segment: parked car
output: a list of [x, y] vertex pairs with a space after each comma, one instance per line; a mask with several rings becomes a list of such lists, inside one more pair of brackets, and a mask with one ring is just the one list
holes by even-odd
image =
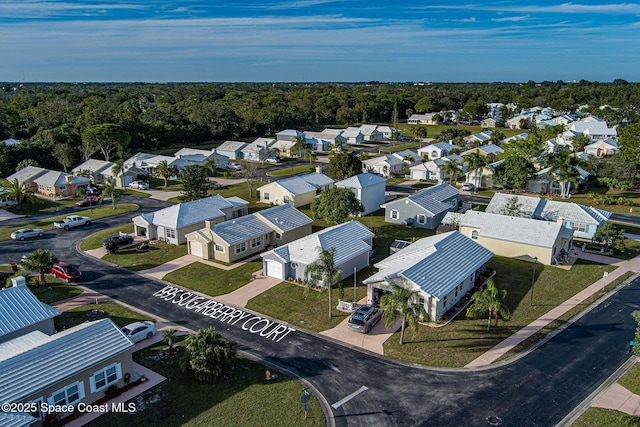
[[75, 215], [71, 215], [66, 217], [63, 221], [58, 221], [53, 223], [54, 228], [68, 230], [71, 228], [84, 225], [90, 225], [91, 221], [90, 217]]
[[84, 199], [77, 202], [76, 203], [77, 206], [83, 207], [88, 206], [97, 205], [102, 203], [102, 200], [101, 196], [89, 196], [84, 198]]
[[239, 164], [232, 162], [231, 162], [227, 164], [227, 169], [234, 170], [238, 171], [241, 170], [241, 166]]
[[270, 157], [266, 159], [265, 162], [273, 164], [275, 164], [279, 163], [279, 159], [277, 158]]
[[104, 239], [101, 246], [105, 247], [109, 243], [108, 242], [113, 240], [117, 241], [117, 246], [118, 248], [122, 246], [128, 245], [133, 243], [134, 239], [134, 237], [129, 235], [113, 235], [115, 236], [110, 236]]
[[26, 238], [39, 237], [43, 236], [43, 229], [36, 229], [24, 228], [15, 231], [11, 233], [10, 238], [13, 240], [25, 240]]
[[461, 190], [466, 191], [472, 191], [475, 189], [475, 185], [471, 183], [464, 183], [461, 188]]
[[56, 277], [67, 282], [77, 282], [81, 281], [82, 277], [82, 273], [77, 269], [71, 265], [67, 263], [61, 262], [57, 262], [51, 269], [51, 273]]
[[141, 321], [129, 324], [122, 328], [121, 330], [132, 342], [136, 343], [145, 339], [148, 339], [156, 333], [156, 330], [154, 322], [148, 321]]
[[148, 183], [144, 181], [143, 181], [135, 180], [137, 181], [133, 181], [127, 186], [130, 188], [140, 190], [147, 190], [149, 187]]
[[379, 308], [367, 305], [365, 305], [358, 308], [351, 316], [348, 322], [348, 328], [354, 331], [367, 334], [373, 326], [381, 319], [382, 312]]

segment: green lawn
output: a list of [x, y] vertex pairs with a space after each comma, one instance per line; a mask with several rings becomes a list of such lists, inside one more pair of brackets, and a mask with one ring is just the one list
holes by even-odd
[[[93, 221], [103, 218], [112, 216], [136, 210], [139, 206], [131, 204], [118, 204], [116, 209], [114, 210], [111, 205], [106, 205], [106, 204], [100, 207], [84, 210], [78, 212], [79, 215], [88, 216]], [[53, 222], [63, 220], [67, 215], [65, 214], [39, 219], [33, 221], [19, 226], [0, 228], [0, 240], [4, 240], [9, 239], [11, 233], [16, 230], [23, 228], [40, 228], [46, 231], [53, 230]]]
[[[438, 328], [420, 326], [415, 336], [409, 336], [404, 345], [399, 345], [399, 331], [384, 344], [385, 355], [404, 361], [434, 366], [457, 367], [463, 366], [542, 315], [601, 278], [604, 271], [612, 271], [615, 267], [578, 261], [570, 271], [548, 266], [537, 264], [534, 292], [534, 305], [529, 307], [533, 264], [527, 262], [495, 256], [487, 265], [497, 271], [495, 281], [498, 288], [507, 290], [508, 294], [505, 301], [512, 314], [511, 319], [507, 322], [500, 321], [497, 326], [487, 331], [487, 319], [469, 320], [461, 316], [446, 326]], [[580, 305], [581, 310], [589, 305], [585, 303]]]
[[305, 165], [295, 165], [297, 166], [292, 166], [284, 168], [274, 171], [268, 173], [267, 176], [274, 176], [283, 177], [296, 175], [309, 173], [315, 171], [315, 168], [313, 166]]
[[45, 304], [50, 304], [70, 298], [74, 297], [82, 293], [82, 289], [72, 285], [67, 285], [52, 277], [47, 277], [47, 285], [43, 286], [33, 285], [28, 285], [29, 288], [36, 297]]
[[167, 191], [183, 191], [183, 186], [181, 180], [174, 180], [168, 179], [168, 184], [165, 188], [165, 183], [163, 178], [158, 178], [151, 176], [149, 179], [149, 184], [150, 188], [158, 190]]
[[572, 427], [640, 427], [640, 418], [617, 411], [607, 409], [591, 407], [577, 420], [572, 425]]
[[[209, 384], [196, 381], [191, 374], [182, 372], [178, 366], [179, 356], [159, 356], [159, 351], [166, 346], [162, 342], [134, 354], [135, 361], [165, 376], [167, 380], [133, 400], [138, 406], [138, 411], [132, 415], [108, 413], [87, 425], [96, 427], [105, 426], [145, 426], [168, 427], [179, 426], [277, 426], [281, 427], [300, 426], [324, 427], [326, 423], [321, 407], [314, 396], [310, 399], [308, 417], [305, 421], [301, 407], [300, 398], [302, 387], [298, 382], [273, 369], [269, 370], [277, 377], [268, 381], [265, 378], [266, 367], [250, 360], [238, 357], [231, 377], [223, 381]], [[178, 347], [183, 345], [183, 338], [176, 339]]]
[[619, 384], [626, 388], [630, 391], [635, 394], [640, 395], [640, 365], [636, 364], [618, 381]]
[[260, 260], [250, 262], [230, 270], [225, 270], [197, 262], [191, 264], [174, 271], [166, 275], [163, 280], [173, 283], [182, 287], [188, 288], [213, 297], [231, 292], [243, 286], [252, 280], [252, 274], [262, 268], [262, 262]]
[[178, 246], [157, 241], [152, 241], [149, 243], [150, 249], [145, 252], [137, 252], [135, 247], [118, 251], [116, 254], [107, 254], [102, 259], [113, 264], [136, 271], [146, 270], [160, 265], [172, 260], [178, 258], [187, 254], [187, 245], [182, 245]]
[[75, 202], [81, 198], [55, 201], [49, 199], [33, 196], [24, 204], [19, 207], [10, 207], [4, 208], [9, 212], [20, 215], [30, 215], [42, 213], [54, 213], [62, 209], [65, 209], [71, 207], [75, 207]]
[[102, 242], [105, 238], [113, 235], [117, 235], [121, 232], [132, 234], [134, 230], [133, 224], [127, 224], [121, 226], [112, 228], [93, 234], [81, 242], [80, 249], [84, 251], [92, 249], [100, 248], [102, 246]]
[[122, 327], [132, 322], [144, 320], [154, 320], [150, 318], [128, 309], [115, 303], [107, 302], [109, 303], [90, 304], [78, 307], [68, 311], [63, 312], [61, 315], [57, 316], [54, 320], [56, 327], [61, 327], [67, 329], [82, 323], [88, 320], [95, 320], [87, 318], [87, 312], [94, 309], [106, 311], [105, 316], [99, 318], [101, 319], [107, 317], [111, 319], [118, 327]]
[[381, 152], [392, 153], [404, 150], [414, 150], [421, 147], [419, 143], [391, 143], [387, 147], [381, 148]]

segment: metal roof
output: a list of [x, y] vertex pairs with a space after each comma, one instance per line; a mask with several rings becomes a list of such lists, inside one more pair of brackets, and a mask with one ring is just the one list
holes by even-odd
[[240, 243], [266, 234], [272, 231], [272, 228], [259, 219], [254, 215], [248, 215], [213, 225], [212, 234], [217, 236], [230, 245]]
[[245, 148], [248, 144], [244, 142], [236, 141], [226, 141], [216, 148], [216, 152], [221, 151], [235, 152], [240, 151]]
[[77, 185], [82, 184], [89, 183], [92, 181], [88, 178], [80, 176], [76, 176], [66, 173], [58, 171], [52, 171], [50, 170], [34, 179], [39, 184], [57, 186], [69, 184]]
[[283, 232], [286, 232], [303, 226], [312, 223], [313, 220], [289, 204], [283, 204], [259, 211], [254, 214], [261, 217], [275, 228]]
[[17, 402], [29, 396], [67, 379], [115, 356], [131, 350], [134, 345], [109, 318], [96, 321], [84, 323], [51, 336], [44, 337], [41, 341], [24, 347], [21, 352], [13, 354], [9, 358], [0, 353], [0, 402]]
[[62, 313], [50, 306], [41, 302], [29, 289], [26, 285], [1, 289], [0, 292], [0, 338], [2, 336], [54, 317]]
[[34, 417], [28, 414], [21, 412], [16, 412], [10, 413], [0, 412], [0, 427], [26, 427], [30, 426], [37, 421]]
[[100, 173], [108, 168], [110, 170], [115, 164], [112, 162], [108, 162], [104, 160], [95, 159], [91, 159], [91, 158], [72, 169], [72, 172], [76, 173], [82, 170], [87, 170], [91, 171], [95, 173]]
[[[288, 178], [279, 180], [267, 185], [278, 185], [282, 187], [288, 191], [295, 196], [312, 192], [316, 192], [316, 187], [304, 180], [299, 177]], [[264, 186], [260, 188], [264, 188]]]
[[442, 183], [431, 187], [427, 188], [405, 198], [398, 199], [381, 206], [384, 207], [390, 207], [398, 203], [407, 203], [412, 202], [421, 207], [433, 215], [452, 210], [452, 204], [443, 201], [460, 195], [457, 189], [446, 183]]
[[299, 177], [309, 184], [310, 184], [316, 187], [320, 187], [330, 185], [334, 183], [333, 179], [324, 174], [320, 173], [310, 173], [312, 174], [300, 175]]
[[493, 257], [493, 253], [457, 231], [451, 232], [424, 238], [408, 246], [375, 265], [381, 271], [366, 279], [363, 283], [368, 284], [383, 281], [393, 281], [395, 277], [407, 279], [427, 294], [440, 300], [450, 293], [457, 286]]
[[7, 177], [6, 179], [10, 181], [17, 179], [20, 184], [26, 181], [32, 180], [33, 178], [42, 175], [49, 170], [42, 168], [34, 166], [27, 166], [22, 169]]
[[138, 216], [149, 222], [158, 225], [168, 227], [173, 229], [177, 229], [209, 220], [225, 216], [223, 209], [231, 208], [238, 205], [233, 203], [218, 195], [217, 195], [193, 201], [182, 203], [165, 208], [149, 214], [145, 214]]
[[386, 183], [387, 179], [378, 175], [373, 174], [369, 173], [362, 173], [337, 182], [335, 184], [336, 187], [359, 188], [364, 188], [372, 186], [378, 184], [382, 183]]

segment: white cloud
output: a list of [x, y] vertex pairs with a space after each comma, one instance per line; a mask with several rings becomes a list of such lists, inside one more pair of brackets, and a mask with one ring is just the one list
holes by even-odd
[[519, 22], [524, 21], [529, 19], [529, 15], [526, 15], [522, 16], [514, 16], [510, 17], [494, 18], [490, 19], [494, 22]]

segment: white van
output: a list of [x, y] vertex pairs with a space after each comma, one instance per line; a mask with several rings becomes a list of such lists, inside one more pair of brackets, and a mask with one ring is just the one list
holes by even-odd
[[0, 195], [0, 208], [3, 207], [7, 207], [14, 206], [16, 205], [16, 201], [8, 196], [4, 196]]

